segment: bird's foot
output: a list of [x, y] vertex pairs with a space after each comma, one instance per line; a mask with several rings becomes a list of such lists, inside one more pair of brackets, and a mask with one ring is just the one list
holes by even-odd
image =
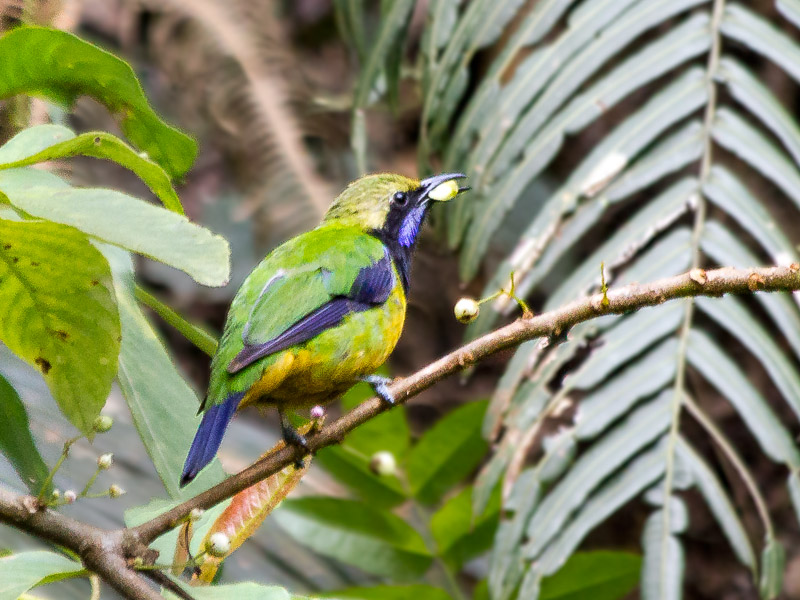
[[370, 385], [377, 396], [387, 404], [391, 406], [396, 405], [396, 400], [387, 386], [391, 383], [392, 379], [378, 375], [370, 375], [362, 378], [362, 380]]
[[[286, 444], [301, 448], [306, 453], [310, 453], [306, 437], [300, 434], [288, 421], [288, 420], [282, 412], [280, 413], [281, 429], [283, 438]], [[302, 469], [305, 465], [303, 458], [302, 457], [295, 461], [294, 465], [296, 469]]]

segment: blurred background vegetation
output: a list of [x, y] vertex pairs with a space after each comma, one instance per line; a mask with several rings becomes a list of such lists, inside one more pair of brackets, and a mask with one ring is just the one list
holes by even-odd
[[[139, 282], [189, 318], [219, 332], [232, 294], [260, 257], [289, 236], [314, 226], [337, 191], [364, 171], [389, 171], [422, 176], [442, 170], [466, 170], [476, 191], [451, 213], [437, 213], [416, 259], [407, 328], [390, 364], [391, 374], [408, 374], [461, 343], [465, 330], [451, 315], [458, 297], [487, 295], [507, 284], [512, 270], [537, 313], [597, 288], [602, 260], [611, 284], [654, 279], [695, 267], [797, 261], [800, 139], [797, 123], [800, 3], [789, 0], [734, 3], [693, 0], [418, 0], [272, 0], [0, 0], [0, 28], [24, 22], [68, 30], [130, 61], [159, 114], [199, 139], [200, 156], [177, 190], [189, 216], [229, 239], [234, 254], [231, 285], [202, 289], [188, 277], [156, 262], [138, 261]], [[785, 299], [761, 302], [680, 304], [575, 329], [566, 344], [531, 344], [480, 365], [467, 377], [448, 380], [417, 397], [405, 410], [411, 438], [491, 397], [480, 437], [481, 413], [470, 421], [456, 476], [421, 504], [447, 499], [491, 516], [468, 552], [442, 560], [450, 566], [430, 577], [446, 590], [453, 572], [465, 591], [488, 577], [496, 599], [510, 596], [521, 582], [529, 590], [577, 547], [638, 550], [644, 529], [657, 541], [644, 541], [646, 563], [661, 575], [648, 597], [673, 598], [675, 581], [688, 598], [757, 598], [760, 571], [762, 594], [771, 598], [778, 543], [786, 549], [784, 598], [800, 597], [800, 530], [797, 525], [798, 451], [800, 316], [795, 301]], [[226, 564], [221, 580], [274, 583], [307, 593], [404, 578], [349, 562], [286, 536], [279, 523], [301, 532], [303, 505], [290, 516], [269, 518], [259, 534]], [[25, 126], [62, 121], [78, 131], [118, 129], [100, 104], [83, 97], [68, 114], [43, 100], [17, 98], [0, 106], [0, 142]], [[356, 478], [333, 452], [302, 480], [301, 495], [359, 496], [420, 525], [395, 488]], [[107, 408], [119, 420], [118, 436], [106, 441], [125, 470], [125, 507], [141, 506], [161, 489], [116, 389]], [[25, 399], [40, 450], [51, 465], [70, 433], [36, 373], [21, 364], [3, 370]], [[278, 425], [252, 412], [236, 420], [220, 455], [228, 472], [240, 469], [275, 441]], [[151, 192], [132, 174], [108, 162], [80, 159], [53, 166], [76, 185], [107, 186], [147, 198]], [[178, 333], [162, 326], [172, 357], [197, 391], [205, 390], [208, 358]], [[499, 301], [487, 307], [465, 335], [472, 337], [513, 316], [515, 306]], [[119, 511], [77, 505], [66, 510], [99, 525], [119, 525]], [[94, 467], [95, 450], [86, 445], [83, 464], [79, 453], [65, 476], [83, 482]], [[706, 416], [726, 434], [743, 462], [736, 465], [703, 421]], [[691, 416], [674, 417], [671, 390], [693, 395]], [[349, 446], [367, 458], [380, 447], [362, 435]], [[2, 528], [3, 546], [19, 549], [30, 542]], [[477, 498], [455, 495], [463, 479], [476, 481]], [[575, 415], [583, 398], [590, 399], [591, 428]], [[771, 523], [759, 519], [753, 501], [768, 505]], [[552, 529], [541, 542], [529, 542], [544, 525]], [[395, 453], [402, 459], [410, 442], [396, 442]], [[603, 460], [591, 477], [591, 464], [575, 456]], [[3, 480], [14, 481], [13, 471], [0, 463]], [[506, 499], [498, 532], [499, 493]], [[641, 432], [637, 439], [619, 442], [628, 432]], [[636, 481], [624, 492], [626, 471]]]

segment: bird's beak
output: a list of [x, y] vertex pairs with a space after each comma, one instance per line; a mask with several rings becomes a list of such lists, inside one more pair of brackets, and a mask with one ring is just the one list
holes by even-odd
[[453, 199], [460, 193], [469, 190], [469, 187], [459, 187], [456, 180], [467, 177], [461, 173], [448, 173], [434, 176], [421, 181], [420, 187], [423, 197], [435, 201], [448, 201]]

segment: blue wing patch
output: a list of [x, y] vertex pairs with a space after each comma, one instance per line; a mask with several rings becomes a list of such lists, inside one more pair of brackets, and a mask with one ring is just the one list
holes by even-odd
[[387, 252], [381, 260], [360, 270], [346, 296], [337, 296], [305, 316], [271, 339], [261, 344], [245, 344], [243, 349], [236, 355], [227, 368], [228, 373], [233, 374], [248, 366], [257, 360], [309, 340], [327, 329], [337, 326], [347, 315], [372, 308], [385, 302], [388, 298], [394, 286], [394, 273], [391, 259]]

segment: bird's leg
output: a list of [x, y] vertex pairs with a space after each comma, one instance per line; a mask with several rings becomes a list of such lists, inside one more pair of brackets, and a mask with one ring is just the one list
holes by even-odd
[[393, 379], [374, 374], [361, 378], [361, 380], [369, 384], [377, 396], [387, 404], [391, 406], [395, 405], [396, 401], [390, 390], [388, 389], [388, 385]]
[[[292, 445], [301, 448], [306, 452], [309, 451], [306, 437], [297, 432], [297, 431], [289, 422], [283, 410], [278, 410], [280, 419], [282, 435], [284, 440], [287, 445]], [[294, 467], [301, 470], [304, 466], [304, 460], [301, 458], [296, 461]]]

